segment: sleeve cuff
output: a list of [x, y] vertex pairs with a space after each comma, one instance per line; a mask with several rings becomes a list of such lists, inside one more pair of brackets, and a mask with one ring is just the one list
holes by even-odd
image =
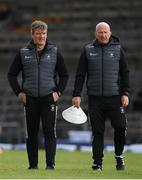
[[128, 92], [124, 92], [121, 94], [129, 97], [129, 93]]
[[57, 91], [58, 96], [61, 97], [61, 95], [62, 95], [60, 91]]

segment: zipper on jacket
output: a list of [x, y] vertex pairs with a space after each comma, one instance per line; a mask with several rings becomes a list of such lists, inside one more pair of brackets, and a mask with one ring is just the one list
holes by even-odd
[[37, 51], [35, 49], [36, 55], [36, 56], [38, 67], [38, 97], [40, 97], [40, 58]]
[[103, 85], [104, 79], [104, 67], [103, 65], [104, 61], [104, 57], [103, 59], [104, 55], [103, 56], [104, 52], [104, 47], [102, 45], [102, 97], [104, 94], [104, 83]]

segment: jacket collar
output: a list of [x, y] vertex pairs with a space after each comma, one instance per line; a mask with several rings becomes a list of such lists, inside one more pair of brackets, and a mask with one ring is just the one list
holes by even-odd
[[[47, 40], [44, 48], [44, 50], [47, 49], [45, 50], [49, 50], [54, 46], [56, 46], [51, 42], [47, 42]], [[32, 39], [30, 42], [29, 40], [29, 44], [28, 42], [27, 46], [30, 50], [31, 49], [36, 49], [36, 43], [35, 45]]]
[[93, 42], [94, 47], [95, 46], [107, 46], [115, 44], [116, 45], [120, 44], [119, 38], [118, 38], [115, 36], [111, 35], [110, 39], [108, 43], [104, 45], [100, 43], [99, 42], [96, 38]]

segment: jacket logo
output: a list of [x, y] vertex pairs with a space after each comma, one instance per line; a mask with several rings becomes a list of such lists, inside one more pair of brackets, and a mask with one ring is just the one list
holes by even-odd
[[52, 58], [51, 57], [51, 56], [47, 54], [46, 57], [48, 59]]
[[33, 57], [31, 56], [25, 56], [25, 59], [31, 59]]
[[110, 57], [114, 57], [114, 54], [112, 53], [110, 53]]
[[96, 56], [98, 54], [96, 53], [90, 53], [90, 56]]

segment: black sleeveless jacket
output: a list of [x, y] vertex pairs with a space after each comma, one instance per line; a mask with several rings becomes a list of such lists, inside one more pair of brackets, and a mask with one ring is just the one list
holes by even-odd
[[30, 43], [27, 47], [21, 49], [21, 55], [23, 67], [23, 75], [24, 79], [23, 84], [23, 89], [25, 93], [31, 96], [36, 97], [41, 96], [45, 96], [52, 92], [56, 85], [55, 80], [55, 70], [57, 59], [57, 48], [53, 45], [48, 44], [40, 58], [35, 50], [34, 44]]
[[88, 95], [101, 96], [127, 95], [128, 95], [130, 91], [129, 80], [129, 71], [128, 64], [125, 58], [124, 53], [120, 44], [119, 39], [113, 36], [111, 36], [109, 43], [105, 45], [100, 44], [97, 39], [95, 40], [85, 46], [83, 51], [81, 54], [76, 73], [76, 76], [74, 86], [73, 97], [80, 96], [83, 88], [83, 85], [86, 79], [87, 93]]
[[121, 82], [119, 80], [119, 70], [120, 50], [120, 46], [119, 42], [115, 42], [111, 41], [108, 45], [101, 45], [96, 42], [89, 44], [85, 47], [86, 51], [86, 55], [88, 60], [87, 83], [88, 94], [91, 95], [95, 95], [99, 96], [101, 95], [106, 96], [119, 95], [119, 86]]

